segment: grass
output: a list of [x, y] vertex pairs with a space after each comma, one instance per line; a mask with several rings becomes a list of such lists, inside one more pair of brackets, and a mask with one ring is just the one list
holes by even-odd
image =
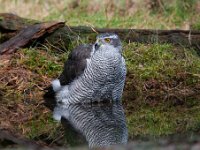
[[57, 73], [61, 70], [62, 70], [63, 65], [59, 64], [58, 62], [62, 60], [62, 56], [63, 57], [66, 55], [61, 55], [61, 58], [56, 57], [54, 58], [53, 59], [52, 54], [48, 54], [48, 53], [42, 51], [38, 51], [34, 49], [23, 49], [22, 52], [24, 56], [19, 63], [22, 65], [24, 65], [26, 68], [31, 70], [31, 71], [36, 73], [40, 75], [50, 76], [54, 77], [59, 74]]
[[145, 81], [150, 79], [154, 79], [160, 82], [167, 81], [179, 80], [176, 78], [181, 78], [185, 75], [188, 77], [184, 79], [185, 86], [186, 85], [193, 84], [199, 81], [199, 77], [194, 78], [199, 72], [200, 66], [200, 62], [199, 57], [194, 50], [190, 49], [191, 50], [184, 48], [178, 48], [173, 46], [169, 44], [154, 44], [150, 45], [139, 44], [131, 43], [133, 44], [128, 44], [125, 48], [124, 55], [126, 59], [126, 63], [128, 68], [128, 71], [132, 73], [137, 78], [136, 80], [141, 82], [145, 82]]
[[[137, 136], [144, 136], [148, 135], [155, 136], [173, 134], [178, 132], [195, 131], [199, 129], [198, 127], [200, 118], [198, 116], [200, 115], [197, 110], [200, 105], [197, 99], [191, 100], [183, 97], [186, 95], [190, 95], [199, 82], [199, 78], [198, 74], [200, 69], [200, 62], [199, 57], [192, 49], [178, 48], [169, 44], [154, 44], [148, 45], [132, 43], [128, 44], [124, 43], [124, 57], [125, 57], [128, 70], [127, 80], [125, 88], [123, 100], [127, 116], [130, 137]], [[37, 110], [41, 111], [45, 107], [40, 104], [42, 101], [41, 97], [42, 91], [37, 94], [39, 89], [45, 88], [53, 78], [56, 78], [61, 72], [64, 61], [68, 54], [68, 52], [63, 54], [55, 54], [49, 51], [30, 48], [30, 49], [21, 49], [12, 60], [11, 66], [19, 66], [33, 74], [33, 78], [27, 79], [28, 84], [18, 84], [19, 87], [12, 88], [12, 84], [7, 85], [7, 90], [12, 93], [19, 88], [19, 103], [23, 103], [24, 91], [28, 91], [24, 98], [36, 103], [29, 106], [30, 111], [29, 113], [37, 116], [15, 127], [19, 131], [24, 131], [24, 134], [30, 138], [37, 139], [43, 135], [48, 134], [49, 130], [56, 130], [61, 128], [52, 122], [51, 115], [38, 115], [34, 112]], [[166, 102], [160, 95], [164, 96], [171, 95], [178, 96], [171, 99]], [[143, 98], [137, 101], [136, 95]], [[5, 105], [9, 105], [10, 102], [5, 102]], [[178, 98], [182, 102], [176, 102]], [[48, 82], [43, 81], [48, 78]], [[173, 120], [175, 116], [178, 120]], [[36, 108], [39, 104], [40, 108]], [[53, 138], [48, 136], [45, 138]], [[10, 80], [14, 80], [11, 77]]]
[[[199, 132], [200, 119], [198, 110], [200, 105], [198, 96], [196, 96], [199, 91], [200, 69], [200, 60], [195, 50], [183, 47], [177, 47], [170, 44], [153, 44], [123, 43], [124, 47], [124, 54], [128, 70], [126, 84], [124, 92], [123, 101], [125, 108], [130, 137], [139, 136], [157, 136], [189, 132]], [[90, 2], [88, 1], [73, 2], [68, 0], [64, 0], [59, 2], [55, 0], [42, 1], [24, 0], [19, 1], [15, 0], [10, 0], [6, 1], [0, 0], [0, 12], [17, 12], [20, 16], [44, 21], [53, 20], [66, 20], [68, 25], [82, 25], [98, 27], [139, 28], [170, 29], [200, 29], [199, 14], [199, 9], [200, 3], [196, 0], [171, 0], [166, 2], [162, 1], [161, 5], [156, 3], [152, 4], [153, 1], [133, 1], [136, 3], [127, 5], [124, 1], [117, 3], [108, 0]], [[50, 49], [45, 47], [37, 48], [21, 49], [10, 58], [0, 59], [0, 66], [3, 68], [0, 70], [1, 78], [0, 91], [4, 91], [4, 97], [10, 96], [13, 98], [4, 98], [0, 107], [12, 118], [16, 113], [18, 118], [29, 116], [24, 122], [16, 120], [7, 120], [4, 113], [0, 114], [1, 127], [11, 129], [24, 135], [37, 140], [44, 136], [48, 139], [56, 139], [60, 134], [63, 135], [63, 130], [57, 123], [52, 120], [50, 111], [44, 107], [42, 97], [43, 89], [49, 85], [52, 79], [57, 77], [62, 70], [63, 64], [67, 57], [71, 49], [79, 44], [88, 42], [87, 37], [84, 39], [80, 39], [71, 43], [67, 52], [56, 54]], [[11, 110], [7, 109], [12, 106]]]
[[[113, 0], [109, 2], [106, 0], [101, 3], [98, 1], [92, 3], [92, 2], [81, 1], [77, 7], [70, 7], [70, 5], [62, 10], [64, 10], [61, 15], [59, 11], [52, 11], [49, 16], [43, 18], [46, 20], [51, 20], [55, 18], [58, 18], [62, 20], [66, 20], [68, 25], [83, 25], [97, 27], [101, 27], [136, 28], [141, 28], [150, 29], [148, 28], [164, 29], [181, 28], [186, 29], [186, 26], [198, 20], [199, 16], [196, 14], [198, 10], [194, 7], [197, 1], [193, 0], [188, 0], [183, 3], [181, 0], [173, 0], [170, 2], [163, 2], [163, 10], [158, 6], [156, 11], [151, 9], [146, 8], [146, 5], [151, 5], [151, 1], [135, 1], [135, 4], [127, 5], [122, 1], [118, 4]], [[98, 7], [91, 9], [89, 8], [95, 6], [98, 5]], [[156, 22], [151, 20], [157, 20]]]
[[[198, 55], [192, 49], [180, 48], [175, 47], [169, 44], [156, 44], [148, 45], [131, 43], [133, 44], [126, 44], [124, 54], [128, 70], [128, 77], [125, 88], [123, 100], [127, 116], [130, 137], [139, 136], [158, 136], [179, 133], [184, 133], [188, 131], [199, 131], [199, 112], [197, 111], [199, 107], [199, 100], [198, 96], [195, 98], [190, 98], [187, 96], [196, 95], [195, 88], [199, 83], [200, 60]], [[139, 96], [137, 99], [135, 95]]]
[[198, 25], [196, 25], [199, 19], [199, 5], [200, 5], [198, 0], [184, 0], [184, 2], [181, 0], [177, 0], [163, 1], [160, 6], [156, 0], [151, 1], [149, 0], [141, 0], [143, 1], [135, 0], [132, 2], [129, 0], [127, 2], [123, 1], [119, 1], [113, 0], [109, 1], [107, 0], [99, 1], [101, 0], [91, 1], [65, 0], [58, 2], [55, 0], [42, 1], [24, 0], [7, 0], [9, 1], [0, 0], [1, 5], [0, 8], [0, 12], [9, 12], [16, 13], [23, 17], [36, 19], [43, 20], [62, 20], [66, 21], [68, 25], [81, 25], [97, 27], [108, 27], [131, 28], [143, 28], [147, 29], [151, 28], [158, 29], [176, 29], [174, 28], [188, 29], [193, 28], [198, 29]]

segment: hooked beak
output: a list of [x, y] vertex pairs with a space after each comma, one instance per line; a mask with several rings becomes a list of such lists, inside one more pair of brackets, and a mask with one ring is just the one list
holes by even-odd
[[96, 51], [99, 47], [100, 47], [101, 43], [99, 39], [95, 42], [95, 46], [94, 44], [95, 48]]
[[96, 50], [101, 46], [97, 43], [95, 43], [94, 47], [95, 45], [95, 50]]

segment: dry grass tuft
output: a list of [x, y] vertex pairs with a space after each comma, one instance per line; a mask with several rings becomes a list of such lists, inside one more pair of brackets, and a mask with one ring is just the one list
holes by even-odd
[[[144, 135], [148, 134], [155, 135], [165, 135], [173, 133], [191, 131], [199, 131], [199, 111], [195, 111], [200, 107], [199, 99], [187, 100], [183, 97], [195, 95], [200, 90], [199, 82], [200, 80], [200, 65], [199, 57], [191, 50], [181, 47], [180, 56], [173, 45], [161, 44], [153, 44], [147, 45], [135, 43], [124, 43], [126, 50], [124, 54], [126, 59], [128, 70], [127, 80], [124, 93], [124, 102], [126, 109], [128, 124], [131, 135]], [[186, 27], [188, 23], [198, 20], [199, 16], [197, 13], [200, 9], [199, 1], [194, 8], [188, 9], [190, 5], [186, 2], [180, 7], [172, 4], [181, 0], [172, 1], [152, 0], [128, 0], [124, 1], [112, 0], [96, 0], [92, 1], [70, 0], [65, 0], [61, 1], [53, 0], [42, 1], [38, 0], [0, 0], [0, 12], [10, 12], [15, 13], [22, 17], [44, 21], [45, 20], [67, 20], [68, 25], [87, 25], [99, 27], [140, 28], [145, 28], [168, 29], [176, 28], [191, 29]], [[20, 49], [16, 54], [0, 56], [0, 96], [4, 97], [0, 99], [0, 129], [7, 129], [16, 131], [21, 134], [36, 139], [44, 136], [48, 138], [49, 134], [60, 134], [56, 125], [52, 120], [50, 113], [43, 104], [42, 94], [44, 88], [48, 86], [51, 80], [59, 74], [67, 54], [56, 54], [48, 49], [43, 50], [32, 48], [30, 49]], [[195, 29], [200, 29], [200, 23], [196, 23]], [[144, 98], [137, 98], [139, 94], [147, 97]], [[173, 98], [163, 98], [163, 96], [168, 96]], [[58, 137], [53, 136], [53, 141]], [[71, 47], [77, 46], [72, 43]]]
[[17, 96], [26, 94], [26, 96], [32, 97], [34, 92], [36, 89], [38, 92], [38, 89], [41, 90], [41, 92], [38, 93], [41, 93], [42, 95], [42, 91], [50, 83], [51, 79], [45, 76], [41, 76], [38, 74], [18, 64], [17, 60], [23, 59], [24, 56], [20, 53], [17, 53], [12, 56], [1, 56], [1, 59], [0, 64], [2, 67], [0, 71], [0, 83], [1, 81], [0, 90], [2, 91], [6, 91], [7, 94], [15, 93]]
[[52, 121], [50, 110], [44, 105], [44, 101], [42, 97], [44, 88], [47, 87], [52, 79], [44, 75], [41, 75], [33, 71], [27, 66], [21, 64], [21, 61], [28, 57], [22, 49], [21, 51], [16, 53], [12, 55], [6, 55], [0, 56], [0, 64], [1, 68], [0, 73], [0, 91], [3, 91], [2, 96], [0, 99], [0, 110], [1, 108], [0, 117], [0, 129], [5, 129], [18, 134], [25, 135], [23, 136], [34, 138], [44, 134], [50, 136], [49, 131], [52, 131], [57, 128], [61, 128], [56, 123]]

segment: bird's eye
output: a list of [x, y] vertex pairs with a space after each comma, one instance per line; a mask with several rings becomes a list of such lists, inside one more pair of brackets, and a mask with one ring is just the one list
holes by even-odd
[[109, 38], [105, 38], [105, 40], [104, 38], [105, 42], [110, 43], [111, 39]]

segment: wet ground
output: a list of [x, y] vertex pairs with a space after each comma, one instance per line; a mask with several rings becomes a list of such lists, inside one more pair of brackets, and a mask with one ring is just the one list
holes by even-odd
[[45, 102], [41, 105], [43, 105], [52, 111], [53, 116], [54, 120], [61, 122], [64, 130], [64, 135], [60, 136], [59, 139], [53, 139], [56, 141], [46, 141], [46, 145], [41, 144], [40, 141], [19, 136], [13, 135], [12, 133], [5, 130], [0, 130], [0, 148], [14, 148], [14, 149], [23, 147], [31, 149], [43, 149], [52, 148], [56, 149], [60, 148], [68, 148], [72, 147], [80, 149], [84, 149], [100, 147], [107, 147], [113, 145], [120, 145], [118, 146], [114, 146], [113, 149], [136, 149], [140, 150], [147, 149], [181, 149], [185, 150], [189, 149], [196, 150], [200, 149], [200, 136], [199, 132], [190, 131], [182, 133], [179, 133], [162, 136], [139, 136], [131, 136], [131, 132], [128, 127], [130, 122], [128, 122], [125, 113], [128, 114], [126, 109], [128, 108], [126, 104], [118, 103], [111, 103], [107, 102], [99, 103], [67, 105], [57, 104], [54, 99], [45, 99]]
[[[200, 127], [200, 96], [196, 95], [200, 93], [199, 76], [199, 57], [191, 54], [181, 48], [180, 49], [169, 45], [160, 45], [156, 44], [148, 45], [129, 44], [125, 49], [130, 49], [134, 51], [126, 51], [125, 55], [126, 57], [128, 68], [127, 78], [122, 100], [123, 104], [76, 105], [67, 107], [52, 105], [45, 106], [43, 96], [45, 88], [49, 85], [53, 78], [57, 76], [62, 67], [65, 56], [63, 54], [57, 55], [38, 49], [23, 49], [11, 56], [4, 56], [0, 59], [3, 67], [0, 71], [0, 148], [18, 147], [23, 145], [32, 147], [36, 149], [39, 147], [51, 148], [64, 147], [64, 148], [85, 146], [85, 147], [102, 144], [106, 145], [115, 144], [123, 144], [127, 143], [134, 147], [149, 149], [153, 147], [160, 147], [165, 148], [176, 145], [190, 147], [195, 146], [199, 143]], [[62, 124], [54, 119], [61, 120]], [[162, 78], [155, 79], [157, 75]], [[53, 103], [49, 98], [48, 103]], [[143, 66], [143, 62], [148, 63]], [[155, 61], [151, 61], [154, 57]]]

